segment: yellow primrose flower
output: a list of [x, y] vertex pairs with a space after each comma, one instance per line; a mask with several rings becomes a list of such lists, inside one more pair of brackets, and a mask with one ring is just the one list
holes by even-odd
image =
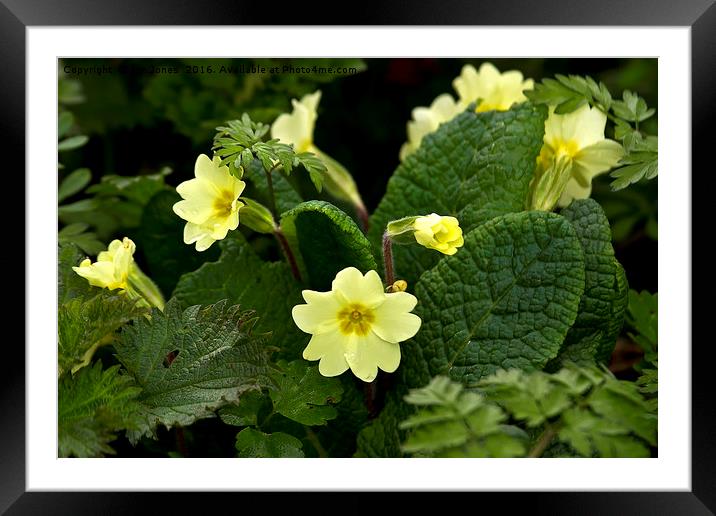
[[403, 161], [410, 154], [418, 149], [423, 138], [427, 135], [435, 131], [441, 124], [454, 118], [461, 110], [460, 106], [456, 102], [450, 94], [442, 94], [437, 97], [429, 107], [420, 106], [412, 110], [412, 120], [407, 123], [407, 131], [408, 141], [401, 146], [400, 155], [400, 160]]
[[187, 221], [184, 230], [184, 243], [189, 244], [195, 243], [196, 251], [205, 251], [216, 241], [225, 238], [229, 230], [235, 230], [239, 223], [239, 210], [245, 204], [238, 199], [245, 187], [245, 183], [230, 174], [228, 166], [221, 166], [219, 157], [210, 158], [203, 154], [197, 158], [194, 171], [195, 178], [181, 183], [176, 189], [183, 200], [174, 204], [173, 210], [178, 216]]
[[126, 237], [122, 240], [113, 240], [109, 245], [107, 251], [100, 252], [95, 263], [88, 258], [82, 261], [78, 267], [71, 267], [77, 274], [87, 279], [90, 285], [110, 289], [121, 289], [126, 290], [128, 286], [128, 279], [131, 266], [134, 262], [133, 257], [136, 247], [132, 240]]
[[571, 164], [571, 175], [558, 201], [558, 206], [565, 207], [575, 199], [589, 198], [591, 192], [591, 182], [594, 177], [607, 171], [618, 163], [624, 153], [623, 147], [617, 142], [604, 137], [606, 115], [599, 109], [584, 105], [578, 109], [565, 115], [555, 114], [552, 107], [545, 123], [544, 145], [538, 158], [538, 175], [548, 169], [552, 164], [561, 159]]
[[339, 163], [319, 149], [314, 143], [313, 139], [318, 106], [322, 93], [318, 89], [315, 93], [305, 95], [300, 101], [292, 99], [293, 110], [291, 114], [285, 113], [278, 116], [271, 127], [271, 138], [278, 138], [282, 143], [293, 144], [295, 152], [310, 152], [316, 155], [326, 167], [323, 185], [326, 190], [335, 197], [351, 203], [356, 207], [359, 212], [367, 214], [365, 207], [354, 180], [350, 173]]
[[469, 64], [463, 67], [460, 76], [453, 81], [453, 86], [458, 93], [462, 109], [479, 99], [481, 100], [475, 111], [480, 112], [493, 110], [500, 111], [509, 110], [512, 105], [527, 100], [522, 91], [535, 87], [532, 79], [524, 80], [521, 72], [513, 70], [502, 73], [491, 63], [487, 62], [481, 65], [479, 71]]
[[297, 327], [313, 336], [303, 352], [303, 358], [307, 360], [319, 360], [319, 372], [325, 376], [337, 376], [349, 369], [362, 381], [371, 382], [377, 377], [378, 368], [389, 373], [395, 371], [400, 363], [401, 354], [399, 343], [413, 337], [421, 327], [421, 319], [410, 311], [418, 304], [416, 297], [406, 292], [385, 293], [381, 280], [374, 269], [364, 275], [355, 267], [348, 267], [338, 273], [332, 283], [332, 291], [324, 292], [305, 290], [301, 293], [307, 303], [293, 307], [292, 315]]
[[430, 214], [430, 215], [416, 218], [413, 224], [415, 241], [427, 248], [434, 249], [446, 255], [452, 255], [457, 252], [457, 248], [461, 247], [464, 243], [462, 232], [458, 221], [455, 217], [447, 216], [441, 216], [435, 213]]

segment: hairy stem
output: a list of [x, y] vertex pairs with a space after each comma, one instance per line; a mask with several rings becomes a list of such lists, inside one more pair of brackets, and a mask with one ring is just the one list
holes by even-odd
[[306, 436], [308, 440], [312, 445], [317, 452], [320, 458], [325, 458], [329, 457], [329, 456], [325, 449], [320, 442], [320, 441], [314, 431], [310, 427], [306, 427]]
[[377, 396], [378, 384], [378, 377], [371, 382], [363, 384], [364, 388], [364, 403], [368, 412], [368, 418], [371, 419], [375, 418], [377, 416], [377, 412], [375, 402]]
[[296, 280], [301, 281], [300, 271], [299, 271], [296, 260], [284, 235], [282, 231], [279, 227], [276, 227], [274, 233], [274, 234], [282, 249], [283, 250], [291, 269], [293, 275]]
[[530, 451], [528, 455], [529, 458], [535, 458], [540, 457], [547, 447], [551, 442], [557, 433], [557, 429], [552, 425], [548, 424], [535, 445]]
[[395, 281], [394, 263], [392, 251], [392, 242], [386, 231], [383, 236], [382, 246], [384, 263], [385, 273], [385, 278], [387, 286], [392, 286]]
[[356, 205], [355, 210], [356, 208], [356, 213], [361, 223], [362, 227], [363, 233], [367, 234], [369, 229], [369, 215], [367, 210], [363, 204], [359, 204], [361, 205]]

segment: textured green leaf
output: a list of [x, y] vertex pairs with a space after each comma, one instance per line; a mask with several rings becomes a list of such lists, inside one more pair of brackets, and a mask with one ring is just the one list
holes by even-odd
[[604, 362], [608, 361], [614, 349], [616, 341], [622, 329], [629, 300], [628, 296], [629, 289], [625, 271], [621, 264], [615, 259], [616, 270], [613, 289], [615, 294], [612, 302], [610, 324], [602, 340], [602, 346], [603, 354], [596, 359]]
[[173, 205], [181, 199], [177, 193], [172, 191], [160, 191], [151, 199], [142, 212], [140, 229], [138, 237], [138, 249], [144, 256], [147, 267], [146, 272], [155, 282], [166, 297], [175, 287], [181, 275], [195, 270], [205, 262], [218, 259], [219, 250], [216, 244], [204, 252], [196, 252], [194, 245], [188, 245], [183, 242], [183, 236], [184, 226], [186, 222], [175, 214], [172, 209]]
[[632, 290], [628, 292], [628, 304], [627, 319], [629, 326], [636, 331], [629, 335], [641, 346], [645, 353], [644, 361], [647, 363], [654, 363], [657, 359], [658, 337], [658, 294], [652, 294], [646, 291], [639, 292]]
[[151, 319], [138, 319], [134, 325], [123, 327], [116, 355], [142, 389], [139, 400], [142, 404], [146, 419], [145, 434], [150, 434], [158, 423], [170, 428], [175, 425], [188, 425], [201, 418], [213, 417], [215, 410], [230, 402], [235, 402], [243, 392], [267, 386], [267, 353], [264, 336], [253, 335], [252, 327], [255, 321], [251, 312], [241, 312], [239, 306], [230, 306], [224, 301], [205, 307], [193, 306], [182, 312], [177, 300], [170, 300], [163, 311], [153, 310]]
[[242, 308], [254, 310], [259, 318], [256, 328], [257, 332], [272, 332], [271, 344], [281, 349], [281, 357], [292, 359], [299, 357], [308, 340], [308, 335], [300, 331], [292, 320], [291, 311], [294, 306], [302, 302], [300, 285], [294, 280], [287, 265], [282, 262], [264, 262], [258, 257], [240, 234], [235, 234], [220, 243], [221, 255], [218, 261], [206, 263], [194, 272], [182, 276], [174, 292], [174, 296], [185, 306], [197, 304], [211, 304], [227, 298], [231, 304], [240, 304]]
[[238, 402], [226, 406], [220, 409], [218, 413], [222, 421], [228, 425], [237, 426], [256, 426], [258, 413], [269, 403], [268, 397], [257, 391], [252, 390], [242, 394]]
[[[290, 183], [283, 173], [275, 170], [272, 174], [272, 181], [274, 192], [276, 207], [278, 213], [282, 213], [291, 209], [300, 204], [303, 200], [298, 193]], [[263, 168], [259, 161], [252, 161], [251, 165], [244, 168], [244, 179], [249, 181], [254, 188], [257, 194], [257, 199], [267, 206], [271, 205], [267, 179]]]
[[403, 345], [403, 376], [411, 387], [416, 382], [426, 383], [432, 376], [443, 374], [463, 383], [474, 382], [500, 368], [540, 369], [557, 354], [568, 330], [575, 320], [580, 298], [584, 290], [584, 257], [572, 225], [561, 216], [543, 212], [523, 212], [499, 217], [466, 234], [464, 247], [455, 255], [446, 257], [433, 269], [424, 274], [416, 287], [418, 302], [415, 311], [424, 322], [417, 335]]
[[[441, 126], [437, 131], [425, 137], [418, 150], [400, 165], [389, 181], [386, 194], [371, 218], [369, 236], [378, 257], [382, 235], [389, 221], [412, 215], [425, 215], [433, 212], [457, 217], [465, 233], [496, 216], [523, 210], [536, 160], [542, 146], [546, 109], [524, 103], [504, 112], [493, 111], [481, 113], [467, 111]], [[411, 284], [417, 280], [422, 272], [431, 268], [441, 257], [440, 253], [415, 245], [394, 247], [397, 277], [406, 279]]]
[[89, 169], [85, 168], [81, 168], [74, 171], [65, 177], [59, 185], [58, 190], [58, 202], [62, 202], [67, 198], [79, 192], [87, 186], [91, 180], [91, 173]]
[[318, 438], [323, 445], [329, 457], [350, 457], [355, 454], [357, 446], [356, 437], [362, 428], [368, 424], [368, 411], [365, 405], [364, 383], [350, 375], [340, 375], [339, 378], [343, 387], [343, 392], [340, 402], [336, 405], [337, 417], [327, 422], [326, 426], [319, 427], [314, 429]]
[[351, 217], [330, 203], [323, 201], [308, 201], [283, 214], [281, 218], [281, 227], [295, 254], [301, 257], [302, 269], [306, 271], [309, 284], [313, 289], [328, 290], [336, 274], [343, 269], [350, 266], [356, 267], [364, 273], [377, 267], [369, 242]]
[[239, 457], [250, 458], [260, 457], [263, 458], [300, 458], [304, 457], [302, 450], [302, 444], [300, 440], [290, 435], [281, 432], [277, 432], [270, 434], [266, 434], [252, 428], [246, 428], [237, 434], [236, 441], [236, 447]]
[[279, 371], [272, 373], [271, 377], [277, 385], [277, 389], [269, 391], [276, 412], [297, 422], [308, 426], [325, 425], [327, 421], [336, 418], [337, 412], [333, 405], [340, 401], [343, 390], [340, 380], [336, 378], [325, 378], [319, 372], [317, 366], [311, 366], [302, 359], [288, 363], [283, 361], [278, 363]]
[[569, 221], [574, 228], [584, 253], [585, 269], [585, 289], [580, 301], [579, 310], [576, 320], [568, 332], [558, 357], [550, 362], [548, 369], [556, 370], [569, 360], [580, 365], [608, 359], [616, 343], [616, 335], [610, 340], [615, 331], [619, 331], [623, 318], [623, 313], [612, 313], [613, 305], [621, 293], [615, 290], [617, 266], [611, 241], [611, 233], [608, 220], [600, 205], [592, 199], [585, 199], [572, 202], [561, 214]]
[[97, 294], [89, 299], [75, 298], [59, 306], [58, 311], [58, 362], [60, 373], [67, 371], [74, 366], [88, 361], [94, 348], [112, 341], [114, 333], [119, 327], [147, 311], [136, 305], [136, 301], [123, 294], [112, 293], [104, 289], [95, 288]]
[[136, 428], [140, 424], [139, 411], [140, 407], [135, 400], [140, 389], [135, 387], [130, 377], [120, 375], [118, 365], [103, 371], [101, 362], [97, 362], [92, 366], [81, 369], [75, 376], [65, 374], [60, 378], [58, 388], [58, 454], [62, 457], [74, 456], [79, 457], [99, 457], [105, 454], [114, 454], [114, 450], [109, 446], [119, 430]]

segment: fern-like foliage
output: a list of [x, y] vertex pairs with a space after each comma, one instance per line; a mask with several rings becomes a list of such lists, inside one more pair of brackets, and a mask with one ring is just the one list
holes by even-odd
[[400, 424], [401, 428], [410, 432], [402, 447], [403, 451], [418, 456], [447, 457], [511, 457], [524, 455], [526, 435], [510, 429], [502, 424], [508, 417], [497, 404], [487, 402], [483, 396], [474, 392], [465, 391], [460, 384], [452, 382], [446, 377], [439, 376], [434, 378], [425, 388], [411, 390], [405, 398], [407, 402], [418, 407], [418, 411]]

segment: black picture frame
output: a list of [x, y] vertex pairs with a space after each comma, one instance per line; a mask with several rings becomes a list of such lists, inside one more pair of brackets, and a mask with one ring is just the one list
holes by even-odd
[[[350, 17], [355, 24], [376, 25], [576, 25], [679, 26], [691, 28], [692, 114], [692, 170], [713, 174], [712, 144], [709, 127], [713, 122], [716, 99], [716, 7], [713, 0], [692, 0], [676, 2], [665, 0], [601, 0], [556, 0], [540, 3], [511, 0], [396, 2], [388, 6], [366, 1], [353, 14], [338, 2], [314, 6], [299, 13], [287, 7], [283, 12], [269, 2], [224, 1], [130, 0], [115, 2], [92, 0], [0, 0], [0, 64], [3, 113], [1, 119], [3, 156], [10, 159], [9, 171], [25, 170], [25, 92], [26, 28], [30, 26], [85, 25], [210, 25], [283, 24], [344, 25]], [[493, 501], [511, 510], [521, 506], [535, 514], [713, 514], [716, 509], [716, 440], [713, 436], [715, 408], [709, 377], [713, 344], [710, 339], [699, 340], [692, 338], [692, 490], [688, 492], [555, 493], [461, 494], [456, 504], [470, 503], [475, 509]], [[3, 347], [4, 365], [0, 378], [0, 510], [12, 514], [110, 514], [144, 512], [155, 497], [161, 497], [161, 510], [188, 514], [194, 503], [211, 505], [236, 502], [235, 497], [250, 495], [205, 493], [190, 500], [185, 494], [113, 493], [25, 493], [25, 350], [18, 345], [19, 339], [6, 339]], [[373, 494], [351, 493], [340, 504], [344, 508], [371, 510]], [[693, 321], [709, 320], [705, 312], [711, 303], [698, 304], [692, 293]], [[16, 250], [2, 262], [17, 272], [17, 263], [25, 263], [24, 251]], [[711, 234], [705, 218], [693, 218], [692, 234]], [[18, 182], [5, 192], [25, 192], [24, 175], [14, 172], [10, 178]], [[399, 503], [417, 506], [425, 503], [423, 494], [415, 494]], [[252, 502], [266, 507], [272, 494], [252, 494]], [[288, 494], [296, 504], [305, 499], [303, 493]], [[18, 300], [16, 306], [33, 309]], [[33, 273], [25, 268], [25, 275]]]

